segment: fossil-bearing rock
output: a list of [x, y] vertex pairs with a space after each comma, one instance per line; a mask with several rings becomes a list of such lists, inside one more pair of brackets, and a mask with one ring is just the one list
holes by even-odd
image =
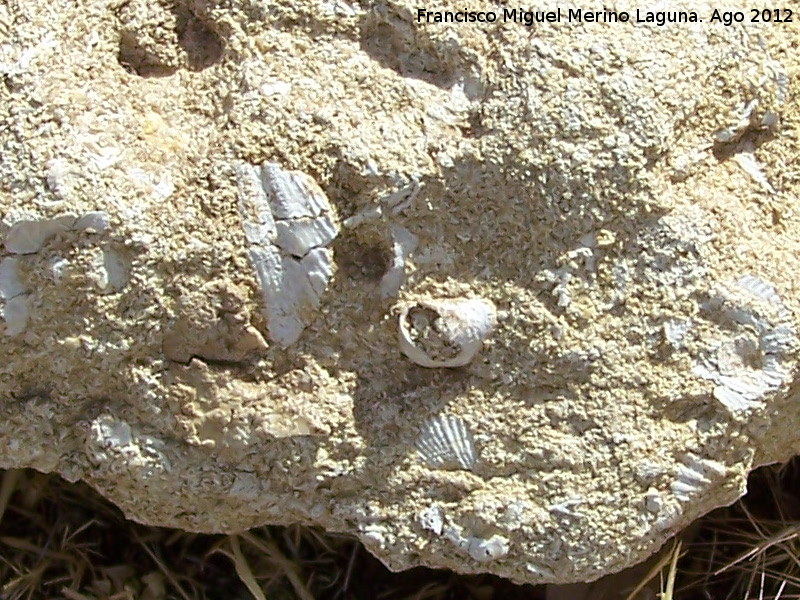
[[[78, 3], [0, 3], [0, 310], [0, 467], [29, 467], [87, 481], [138, 521], [205, 532], [231, 532], [266, 523], [304, 522], [355, 534], [394, 570], [424, 564], [535, 582], [586, 581], [641, 561], [695, 518], [740, 496], [754, 466], [788, 458], [800, 448], [800, 404], [796, 393], [800, 275], [800, 188], [791, 168], [800, 154], [800, 119], [796, 26], [713, 23], [708, 2], [671, 2], [670, 10], [697, 11], [699, 23], [542, 22], [529, 27], [500, 15], [495, 23], [417, 23], [417, 6], [405, 0], [264, 3], [249, 0], [110, 3], [90, 0]], [[423, 367], [401, 352], [397, 309], [481, 298], [493, 308], [466, 365]], [[276, 183], [298, 193], [290, 208], [273, 194]], [[463, 5], [445, 0], [435, 10], [463, 11]]]

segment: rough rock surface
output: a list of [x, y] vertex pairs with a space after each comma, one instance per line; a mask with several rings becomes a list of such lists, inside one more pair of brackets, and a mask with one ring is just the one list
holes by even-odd
[[[670, 2], [670, 10], [695, 10], [705, 22], [672, 24], [571, 23], [417, 24], [412, 1], [89, 0], [78, 3], [0, 3], [0, 301], [5, 322], [0, 345], [0, 467], [32, 467], [90, 483], [137, 521], [198, 531], [231, 532], [266, 523], [306, 522], [356, 534], [394, 570], [424, 564], [470, 572], [487, 571], [529, 582], [570, 582], [595, 578], [642, 560], [698, 515], [740, 497], [753, 466], [786, 458], [800, 448], [796, 339], [800, 274], [800, 122], [796, 24], [711, 24], [712, 5]], [[403, 313], [411, 343], [431, 353], [431, 364], [469, 355], [469, 364], [455, 368], [420, 366], [399, 350], [398, 317]], [[426, 306], [477, 298], [488, 308], [447, 319]], [[496, 5], [444, 1], [428, 10], [495, 10]]]

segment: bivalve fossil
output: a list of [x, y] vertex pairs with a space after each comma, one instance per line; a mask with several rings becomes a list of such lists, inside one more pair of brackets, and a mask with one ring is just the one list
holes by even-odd
[[693, 373], [716, 384], [712, 393], [714, 398], [731, 413], [744, 415], [762, 407], [767, 396], [781, 387], [790, 378], [786, 363], [797, 341], [796, 335], [787, 310], [773, 286], [760, 278], [746, 274], [733, 284], [710, 296], [701, 307], [726, 325], [720, 329], [720, 336], [699, 359], [693, 368]]
[[320, 305], [320, 298], [333, 274], [332, 253], [327, 247], [338, 233], [339, 229], [327, 197], [312, 178], [301, 172], [284, 170], [272, 162], [259, 166], [243, 163], [236, 166], [239, 195], [239, 206], [243, 229], [248, 243], [248, 253], [261, 287], [269, 337], [285, 348], [297, 341]]
[[727, 471], [725, 465], [717, 461], [688, 453], [683, 459], [682, 463], [677, 470], [676, 477], [670, 488], [675, 497], [682, 502], [688, 502], [692, 497], [705, 492], [716, 482], [725, 478]]
[[483, 299], [430, 299], [402, 304], [399, 319], [400, 350], [411, 360], [417, 364], [428, 368], [464, 366], [472, 360], [497, 324], [496, 309], [492, 303]]
[[457, 417], [448, 415], [431, 418], [423, 426], [416, 444], [418, 450], [421, 456], [430, 467], [438, 469], [453, 470], [470, 470], [475, 464], [477, 457], [472, 434], [463, 420]]

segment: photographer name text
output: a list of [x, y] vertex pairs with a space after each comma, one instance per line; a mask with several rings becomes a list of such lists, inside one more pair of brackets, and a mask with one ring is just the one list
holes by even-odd
[[649, 24], [661, 26], [673, 23], [717, 23], [728, 26], [738, 23], [780, 24], [793, 22], [793, 10], [784, 8], [756, 9], [737, 11], [715, 9], [710, 15], [701, 15], [694, 11], [653, 11], [636, 9], [635, 11], [615, 11], [611, 10], [591, 11], [580, 9], [564, 9], [560, 8], [553, 10], [539, 10], [511, 9], [505, 8], [501, 11], [474, 11], [470, 10], [452, 11], [435, 11], [422, 8], [417, 10], [417, 23], [518, 23], [529, 27], [539, 23], [618, 23]]

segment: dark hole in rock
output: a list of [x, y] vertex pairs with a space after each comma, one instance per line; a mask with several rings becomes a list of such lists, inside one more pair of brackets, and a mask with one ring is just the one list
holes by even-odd
[[211, 26], [184, 4], [168, 5], [156, 2], [134, 0], [123, 5], [118, 12], [121, 27], [118, 60], [121, 66], [131, 73], [143, 77], [162, 77], [172, 75], [181, 67], [194, 71], [200, 71], [220, 61], [224, 50], [222, 38]]
[[454, 65], [458, 63], [457, 53], [448, 52], [443, 55], [441, 49], [437, 48], [431, 40], [419, 38], [419, 33], [408, 23], [400, 19], [395, 19], [391, 22], [377, 23], [369, 18], [362, 27], [360, 45], [362, 50], [374, 60], [402, 76], [421, 80], [442, 88], [448, 88], [456, 81]]
[[391, 257], [388, 247], [378, 243], [371, 244], [351, 239], [346, 240], [334, 247], [334, 253], [337, 264], [347, 278], [379, 282], [388, 269]]
[[193, 71], [201, 71], [220, 61], [224, 48], [221, 37], [206, 23], [185, 7], [177, 11], [177, 29], [180, 47], [185, 51], [187, 56], [188, 68]]
[[164, 77], [174, 74], [177, 70], [177, 66], [163, 62], [160, 57], [156, 56], [140, 45], [134, 32], [122, 32], [120, 40], [118, 62], [124, 69], [133, 74], [143, 77]]

